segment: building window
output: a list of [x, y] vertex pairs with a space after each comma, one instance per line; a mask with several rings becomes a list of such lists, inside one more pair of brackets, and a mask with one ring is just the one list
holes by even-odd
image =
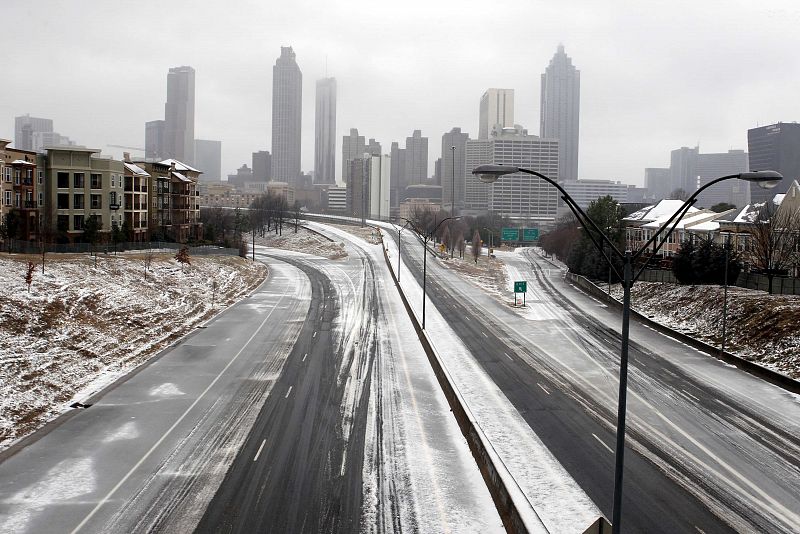
[[38, 170], [37, 175], [37, 179], [38, 185], [42, 185], [43, 184], [44, 176], [44, 171], [40, 170]]
[[93, 189], [101, 189], [102, 187], [102, 175], [100, 174], [96, 174], [92, 173], [90, 176], [90, 188]]
[[44, 202], [44, 193], [40, 192], [38, 194], [38, 206], [41, 207], [43, 206]]
[[82, 194], [74, 194], [73, 199], [73, 209], [84, 209], [84, 195]]
[[84, 216], [82, 215], [74, 215], [73, 218], [73, 229], [76, 230], [82, 230], [83, 228], [84, 220]]
[[97, 195], [93, 194], [91, 196], [90, 194], [91, 209], [101, 209], [102, 207], [101, 195]]
[[69, 188], [69, 173], [65, 172], [57, 172], [57, 188]]
[[32, 180], [33, 176], [33, 170], [31, 169], [27, 169], [26, 172], [26, 179]]
[[14, 169], [14, 181], [15, 185], [20, 185], [21, 172], [20, 169]]
[[69, 209], [69, 193], [58, 193], [57, 198], [57, 209]]
[[5, 191], [4, 194], [4, 204], [7, 206], [11, 206], [12, 202], [12, 192], [10, 191]]
[[73, 187], [76, 188], [84, 188], [85, 173], [74, 173], [73, 178]]
[[16, 208], [20, 208], [21, 206], [21, 196], [19, 192], [16, 192], [15, 195], [15, 206]]
[[3, 173], [6, 182], [11, 182], [12, 176], [11, 172], [13, 168], [5, 166], [7, 167], [4, 167], [4, 175]]
[[57, 215], [56, 225], [57, 231], [61, 232], [65, 232], [69, 230], [69, 215]]

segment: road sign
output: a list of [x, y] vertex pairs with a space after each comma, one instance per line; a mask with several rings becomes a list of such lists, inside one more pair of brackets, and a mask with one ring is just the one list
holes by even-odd
[[502, 228], [501, 233], [501, 241], [519, 241], [519, 228]]
[[527, 289], [527, 282], [525, 281], [515, 281], [514, 284], [514, 292], [517, 293], [526, 293]]
[[522, 235], [523, 235], [522, 239], [524, 242], [539, 241], [539, 228], [523, 228]]

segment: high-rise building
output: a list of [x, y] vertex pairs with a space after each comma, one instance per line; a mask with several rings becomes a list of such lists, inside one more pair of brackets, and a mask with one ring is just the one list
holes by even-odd
[[266, 182], [270, 180], [271, 164], [271, 155], [269, 151], [260, 151], [252, 153], [252, 168], [253, 180], [259, 182]]
[[[453, 213], [458, 213], [464, 206], [465, 181], [467, 172], [466, 165], [466, 145], [469, 138], [468, 134], [461, 131], [461, 128], [455, 127], [450, 132], [443, 134], [441, 148], [441, 168], [440, 175], [442, 190], [442, 208]], [[455, 199], [455, 210], [453, 210], [453, 199]], [[455, 186], [455, 195], [452, 193]]]
[[15, 127], [14, 148], [21, 150], [34, 150], [33, 145], [33, 133], [40, 132], [48, 133], [53, 132], [53, 122], [51, 119], [32, 117], [28, 114], [15, 117]]
[[145, 157], [149, 160], [161, 161], [167, 158], [165, 150], [165, 120], [154, 120], [145, 123]]
[[566, 55], [563, 45], [559, 45], [556, 53], [541, 77], [540, 137], [548, 139], [559, 139], [559, 179], [574, 180], [578, 178], [579, 118], [580, 96], [580, 72], [573, 65], [570, 57]]
[[221, 181], [221, 141], [211, 140], [201, 140], [199, 139], [195, 141], [195, 160], [194, 167], [201, 171], [202, 175], [200, 181]]
[[663, 199], [667, 198], [670, 192], [670, 187], [671, 183], [670, 178], [670, 168], [645, 168], [645, 175], [644, 184], [647, 191], [647, 196], [656, 199]]
[[775, 194], [786, 193], [793, 180], [800, 180], [800, 123], [779, 123], [771, 125], [749, 129], [748, 133], [749, 168], [754, 171], [763, 170], [773, 170], [781, 173], [784, 178], [774, 189], [763, 189], [754, 184], [750, 184], [751, 202], [758, 203], [773, 198]]
[[353, 167], [350, 162], [356, 159], [361, 159], [366, 151], [365, 138], [359, 135], [357, 128], [351, 128], [349, 135], [343, 136], [342, 147], [342, 181], [347, 186], [350, 182]]
[[281, 54], [273, 68], [272, 121], [272, 180], [288, 183], [292, 188], [301, 171], [301, 127], [302, 105], [302, 74], [296, 62], [295, 55], [292, 47], [281, 47]]
[[335, 184], [336, 112], [336, 95], [337, 87], [335, 78], [331, 77], [318, 80], [316, 86], [315, 133], [315, 152], [314, 183]]
[[514, 89], [504, 89], [490, 88], [482, 96], [480, 102], [479, 129], [478, 139], [487, 139], [490, 131], [495, 124], [499, 124], [503, 127], [513, 127], [514, 123]]
[[670, 178], [668, 196], [676, 197], [675, 193], [681, 193], [685, 194], [694, 192], [697, 188], [696, 183], [697, 174], [696, 170], [699, 147], [683, 147], [671, 151], [670, 156]]
[[67, 137], [55, 132], [47, 132], [35, 131], [32, 136], [32, 143], [31, 150], [41, 153], [45, 153], [47, 148], [54, 147], [61, 147], [76, 146], [76, 143]]
[[[748, 171], [748, 154], [743, 150], [729, 150], [724, 153], [715, 153], [699, 154], [696, 166], [697, 183], [695, 189], [686, 191], [690, 194], [696, 189], [705, 185], [716, 178]], [[750, 203], [750, 184], [740, 180], [727, 180], [712, 186], [701, 193], [698, 198], [697, 207], [709, 208], [720, 203], [729, 203], [741, 208]]]
[[[465, 208], [472, 213], [490, 211], [498, 215], [522, 221], [548, 224], [553, 222], [557, 217], [558, 191], [549, 184], [529, 174], [517, 173], [504, 176], [489, 186], [480, 183], [477, 177], [470, 174], [466, 181]], [[466, 145], [466, 162], [469, 169], [485, 164], [509, 165], [528, 168], [542, 173], [549, 177], [558, 176], [559, 141], [554, 139], [545, 139], [530, 134], [519, 125], [512, 128], [496, 128], [490, 133], [489, 140], [467, 140]]]
[[365, 147], [365, 152], [373, 156], [382, 156], [382, 149], [381, 144], [374, 139], [370, 137]]
[[167, 100], [165, 106], [164, 143], [165, 158], [172, 158], [190, 164], [194, 164], [195, 97], [195, 70], [188, 66], [169, 68], [167, 83]]
[[405, 171], [404, 160], [405, 150], [400, 148], [398, 142], [392, 142], [390, 150], [391, 163], [390, 166], [390, 187], [391, 193], [390, 200], [392, 208], [397, 208], [404, 198], [404, 193], [401, 189], [401, 176]]
[[401, 183], [402, 187], [424, 183], [428, 177], [428, 137], [422, 137], [420, 130], [414, 130], [412, 136], [406, 138], [405, 157], [405, 182]]

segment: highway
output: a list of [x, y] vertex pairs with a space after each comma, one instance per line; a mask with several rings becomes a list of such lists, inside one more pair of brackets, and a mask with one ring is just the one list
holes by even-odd
[[390, 279], [380, 248], [340, 232], [338, 239], [347, 243], [348, 257], [337, 261], [282, 250], [257, 248], [258, 260], [267, 262], [271, 276], [252, 296], [227, 310], [131, 375], [90, 400], [91, 408], [74, 412], [18, 450], [6, 452], [0, 466], [0, 532], [337, 532], [501, 532], [502, 523]]
[[[800, 404], [795, 396], [638, 324], [632, 328], [628, 435], [624, 484], [623, 531], [632, 532], [797, 532], [800, 528]], [[528, 424], [608, 518], [611, 514], [620, 316], [563, 281], [562, 273], [528, 250], [523, 254], [504, 254], [511, 279], [528, 280], [527, 309], [513, 309], [510, 288], [505, 301], [490, 295], [429, 257], [428, 266], [429, 323], [436, 329], [439, 317], [519, 411]], [[422, 245], [410, 232], [403, 232], [403, 263], [421, 286]], [[397, 231], [389, 233], [396, 242]]]

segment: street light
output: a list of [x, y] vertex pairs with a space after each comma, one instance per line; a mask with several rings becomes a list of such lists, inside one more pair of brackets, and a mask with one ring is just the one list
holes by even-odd
[[430, 239], [435, 233], [438, 228], [445, 222], [449, 220], [460, 219], [460, 217], [448, 217], [443, 219], [428, 233], [424, 233], [417, 228], [412, 221], [401, 217], [419, 236], [423, 238], [423, 290], [422, 313], [422, 329], [425, 330], [426, 306], [426, 274], [427, 252], [428, 254], [427, 244]]
[[[565, 190], [554, 180], [538, 172], [524, 168], [501, 165], [482, 165], [472, 171], [482, 182], [493, 183], [502, 176], [515, 173], [522, 173], [534, 175], [548, 182], [559, 190], [566, 205], [571, 209], [593, 243], [603, 256], [623, 283], [623, 305], [621, 350], [615, 460], [615, 475], [612, 520], [612, 534], [619, 534], [620, 530], [625, 431], [630, 305], [630, 290], [632, 285], [645, 269], [646, 263], [634, 276], [633, 265], [652, 243], [654, 255], [666, 241], [702, 191], [724, 180], [737, 179], [756, 183], [763, 188], [771, 188], [778, 184], [783, 177], [777, 171], [754, 171], [724, 176], [711, 181], [694, 192], [666, 222], [638, 251], [634, 252], [626, 248], [623, 254], [585, 213]], [[605, 252], [603, 243], [607, 244], [611, 252], [623, 261], [623, 273], [621, 277]], [[666, 228], [670, 228], [659, 242], [659, 237]]]
[[493, 230], [490, 229], [486, 227], [482, 228], [488, 232], [489, 232], [490, 241], [489, 248], [487, 253], [487, 257], [491, 260], [491, 253], [493, 249]]
[[[452, 179], [451, 202], [451, 217], [455, 217], [455, 156], [456, 146], [454, 145], [450, 147], [452, 155]], [[450, 258], [453, 259], [453, 250], [455, 246], [451, 247]], [[453, 240], [453, 236], [451, 234], [450, 239]]]
[[398, 224], [398, 261], [397, 276], [397, 280], [398, 286], [400, 283], [401, 259], [401, 231], [406, 228], [409, 224], [409, 222], [405, 222], [407, 223], [401, 227]]

